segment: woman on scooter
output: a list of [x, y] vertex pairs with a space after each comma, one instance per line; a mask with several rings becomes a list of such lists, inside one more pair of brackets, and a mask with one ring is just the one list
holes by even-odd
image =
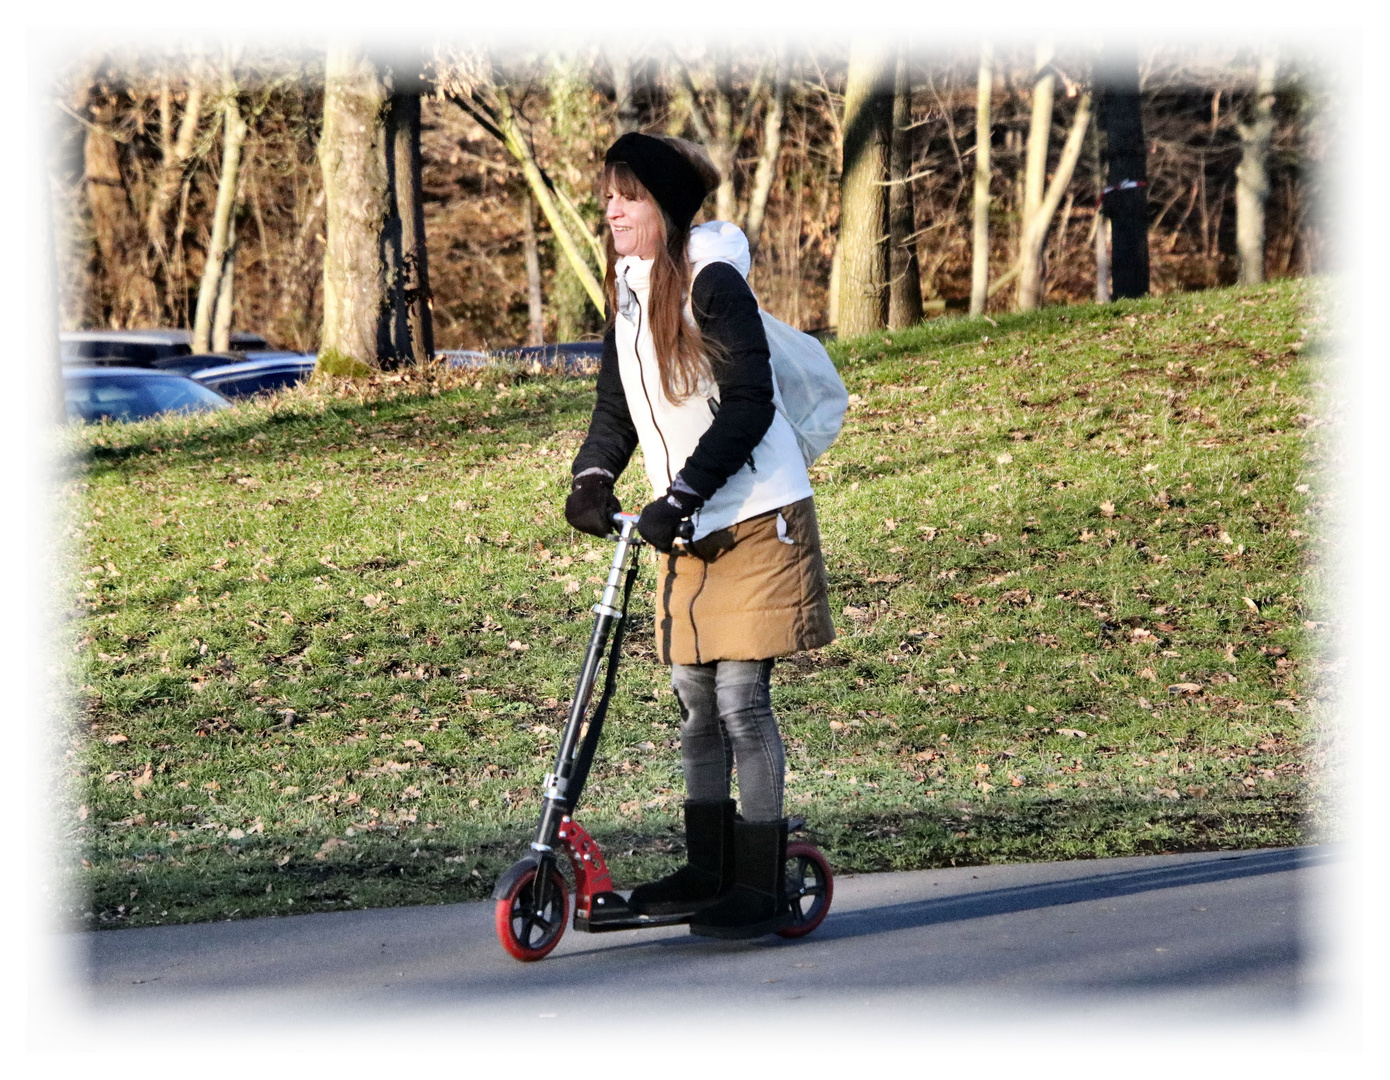
[[[692, 229], [693, 219], [720, 176], [701, 148], [684, 140], [629, 132], [608, 149], [602, 181], [608, 227], [605, 290], [608, 320], [592, 424], [572, 466], [573, 483], [564, 511], [573, 528], [601, 537], [611, 533], [611, 515], [621, 510], [613, 485], [640, 444], [653, 498], [641, 511], [637, 530], [658, 551], [656, 637], [679, 704], [688, 863], [666, 878], [637, 887], [629, 902], [637, 912], [654, 915], [692, 914], [691, 931], [711, 936], [743, 939], [778, 930], [792, 921], [783, 894], [787, 823], [783, 815], [784, 750], [770, 702], [769, 684], [774, 658], [827, 644], [834, 637], [811, 487], [794, 432], [774, 404], [774, 380], [757, 302], [745, 280], [751, 263], [746, 237], [731, 223], [710, 222]], [[741, 814], [730, 797], [732, 771], [737, 767]]]

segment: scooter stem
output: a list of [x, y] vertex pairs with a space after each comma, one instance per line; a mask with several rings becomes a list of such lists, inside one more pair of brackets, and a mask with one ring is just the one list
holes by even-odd
[[[636, 531], [637, 515], [621, 513], [614, 515], [614, 523], [619, 529], [617, 544], [604, 591], [600, 600], [593, 608], [596, 618], [558, 752], [554, 771], [546, 777], [543, 812], [531, 848], [547, 863], [552, 857], [562, 818], [577, 800], [579, 792], [569, 788], [591, 698], [610, 633], [623, 614], [618, 605], [624, 567], [631, 551], [643, 542]], [[540, 878], [539, 887], [544, 892], [547, 879]]]
[[614, 514], [614, 522], [621, 527], [614, 556], [601, 600], [592, 609], [596, 614], [609, 616], [613, 618], [622, 618], [622, 612], [614, 606], [618, 596], [622, 573], [629, 549], [643, 541], [636, 535], [637, 515], [626, 513]]

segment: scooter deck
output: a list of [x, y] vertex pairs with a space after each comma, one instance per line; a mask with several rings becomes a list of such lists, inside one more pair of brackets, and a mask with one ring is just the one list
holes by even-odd
[[689, 914], [664, 916], [647, 916], [634, 913], [622, 918], [602, 921], [596, 923], [576, 915], [573, 921], [574, 929], [589, 933], [599, 933], [615, 931], [679, 925], [688, 923], [693, 916]]
[[640, 914], [632, 910], [621, 896], [613, 891], [595, 895], [588, 918], [576, 910], [572, 923], [576, 930], [593, 933], [678, 925], [689, 923], [693, 913], [665, 915], [652, 915]]

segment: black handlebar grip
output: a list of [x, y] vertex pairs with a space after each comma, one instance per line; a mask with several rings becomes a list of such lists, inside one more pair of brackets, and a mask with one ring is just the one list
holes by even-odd
[[682, 521], [679, 525], [677, 531], [677, 536], [681, 539], [688, 542], [693, 537], [694, 529], [694, 523], [687, 519]]

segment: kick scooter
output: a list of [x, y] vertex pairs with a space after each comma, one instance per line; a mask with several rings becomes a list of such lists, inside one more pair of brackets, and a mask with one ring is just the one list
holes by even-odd
[[[638, 573], [641, 538], [636, 532], [637, 514], [619, 513], [612, 519], [618, 528], [617, 545], [601, 600], [593, 608], [596, 618], [552, 772], [543, 779], [543, 809], [530, 852], [501, 875], [494, 889], [496, 933], [505, 951], [520, 961], [539, 961], [556, 947], [564, 932], [569, 912], [568, 886], [559, 866], [559, 854], [562, 850], [574, 874], [574, 929], [592, 933], [688, 923], [691, 915], [650, 916], [636, 913], [614, 889], [601, 849], [573, 817], [592, 763], [615, 686], [629, 598]], [[796, 841], [787, 844], [785, 897], [793, 916], [793, 923], [775, 933], [785, 938], [802, 937], [816, 928], [827, 914], [833, 894], [832, 874], [824, 855], [811, 843]], [[602, 693], [592, 710], [588, 708], [606, 648], [608, 653]], [[805, 819], [789, 820], [789, 832], [804, 828]]]

